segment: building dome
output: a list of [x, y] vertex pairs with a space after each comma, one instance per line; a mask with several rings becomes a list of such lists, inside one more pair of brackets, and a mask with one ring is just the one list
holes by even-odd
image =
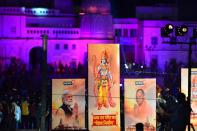
[[110, 13], [111, 8], [109, 0], [84, 0], [81, 7], [82, 11], [82, 12], [87, 13], [97, 13], [106, 14], [110, 14]]

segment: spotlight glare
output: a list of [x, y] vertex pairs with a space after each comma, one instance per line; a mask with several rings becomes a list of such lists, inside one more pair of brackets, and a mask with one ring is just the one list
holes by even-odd
[[128, 68], [127, 64], [124, 64], [126, 69], [128, 69]]
[[187, 32], [187, 28], [182, 28], [182, 32]]
[[168, 27], [168, 29], [171, 29], [169, 30], [173, 29], [173, 25], [169, 24]]
[[176, 28], [175, 35], [178, 36], [184, 36], [188, 31], [188, 27], [184, 25], [180, 26], [177, 26]]
[[173, 32], [174, 26], [172, 24], [169, 24], [165, 25], [165, 27], [162, 27], [161, 30], [161, 36], [164, 37], [169, 37], [169, 35]]

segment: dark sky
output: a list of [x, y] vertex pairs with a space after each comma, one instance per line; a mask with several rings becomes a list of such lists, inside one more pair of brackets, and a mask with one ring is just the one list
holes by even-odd
[[[136, 5], [146, 5], [165, 4], [172, 4], [177, 6], [178, 8], [179, 13], [179, 17], [182, 21], [182, 19], [187, 20], [197, 20], [197, 13], [194, 13], [194, 10], [196, 10], [197, 2], [197, 0], [110, 0], [111, 2], [112, 11], [112, 15], [115, 17], [123, 17], [121, 18], [130, 17], [135, 17], [135, 9]], [[18, 6], [35, 7], [46, 7], [53, 8], [53, 1], [55, 0], [0, 0], [0, 6], [15, 6], [20, 5]], [[73, 0], [78, 8], [82, 0]], [[15, 1], [17, 2], [12, 2]], [[77, 8], [76, 6], [75, 8]]]

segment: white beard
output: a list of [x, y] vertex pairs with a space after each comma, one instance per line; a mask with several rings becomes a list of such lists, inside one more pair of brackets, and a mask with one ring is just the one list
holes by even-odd
[[64, 104], [69, 105], [72, 109], [74, 106], [73, 102], [64, 101]]

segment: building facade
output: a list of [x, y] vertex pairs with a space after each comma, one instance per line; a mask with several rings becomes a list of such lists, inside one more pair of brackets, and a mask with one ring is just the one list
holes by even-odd
[[[178, 61], [185, 63], [187, 62], [187, 45], [177, 45], [163, 44], [164, 40], [160, 34], [160, 28], [169, 23], [176, 25], [187, 25], [191, 28], [196, 27], [197, 23], [175, 21], [174, 19], [170, 20], [163, 20], [168, 13], [164, 12], [164, 16], [160, 20], [158, 13], [152, 14], [154, 11], [151, 12], [151, 19], [142, 17], [147, 13], [147, 7], [141, 7], [136, 9], [138, 18], [113, 18], [111, 14], [111, 8], [109, 0], [83, 0], [79, 14], [74, 13], [72, 0], [55, 0], [54, 3], [55, 9], [39, 8], [11, 7], [0, 7], [0, 61], [4, 66], [8, 62], [10, 58], [15, 57], [20, 59], [27, 64], [27, 67], [31, 67], [32, 61], [32, 57], [36, 57], [38, 51], [42, 46], [42, 40], [41, 35], [44, 34], [48, 35], [48, 63], [57, 63], [60, 61], [64, 64], [76, 64], [81, 63], [83, 64], [87, 62], [87, 45], [93, 43], [119, 43], [124, 54], [121, 54], [121, 59], [123, 59], [123, 63], [134, 62], [150, 66], [152, 61], [156, 61], [160, 69], [164, 70], [164, 64], [171, 59], [175, 59]], [[187, 42], [192, 33], [190, 30], [184, 38], [175, 38], [181, 41]], [[196, 48], [194, 47], [193, 59], [196, 60]], [[171, 9], [173, 13], [176, 17], [176, 9]], [[157, 9], [161, 15], [162, 12], [157, 7]], [[169, 17], [174, 18], [171, 14]]]

